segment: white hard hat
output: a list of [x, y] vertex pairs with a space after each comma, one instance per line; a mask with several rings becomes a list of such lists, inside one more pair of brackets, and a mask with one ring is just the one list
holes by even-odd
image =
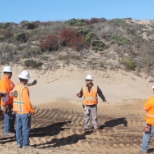
[[93, 80], [93, 79], [92, 75], [88, 74], [85, 79], [86, 80]]
[[9, 66], [5, 66], [3, 70], [3, 72], [8, 72], [12, 73], [12, 68]]
[[29, 80], [30, 79], [30, 75], [28, 71], [26, 70], [22, 71], [18, 76], [19, 78]]

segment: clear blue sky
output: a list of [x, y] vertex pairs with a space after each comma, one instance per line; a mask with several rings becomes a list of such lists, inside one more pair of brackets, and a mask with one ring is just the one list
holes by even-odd
[[39, 20], [40, 21], [64, 21], [72, 18], [76, 18], [89, 19], [93, 17], [99, 18], [103, 17], [108, 19], [119, 18], [124, 18], [131, 17], [131, 18], [140, 20], [143, 19], [149, 19], [154, 20], [154, 0], [1, 0], [0, 5], [0, 22], [14, 22], [18, 23], [24, 20], [33, 21]]

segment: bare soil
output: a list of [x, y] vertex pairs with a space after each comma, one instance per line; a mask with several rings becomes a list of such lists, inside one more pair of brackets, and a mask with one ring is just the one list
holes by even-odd
[[[81, 104], [73, 104], [66, 102], [47, 104], [43, 104], [37, 107], [36, 114], [32, 118], [32, 127], [30, 135], [30, 143], [32, 147], [31, 149], [16, 149], [16, 143], [15, 138], [4, 138], [2, 131], [1, 131], [0, 136], [1, 145], [0, 148], [1, 153], [12, 153], [12, 154], [24, 152], [26, 154], [31, 154], [58, 153], [75, 153], [73, 154], [81, 153], [85, 154], [90, 153], [113, 154], [123, 154], [121, 153], [134, 154], [139, 153], [141, 145], [142, 139], [142, 132], [145, 120], [144, 121], [143, 108], [143, 102], [132, 102], [124, 104], [123, 103], [115, 104], [98, 104], [98, 121], [100, 128], [100, 133], [94, 133], [92, 128], [88, 131], [83, 131], [84, 121], [83, 110]], [[154, 148], [154, 141], [151, 141], [150, 148]], [[1, 120], [0, 126], [3, 131], [3, 123]]]

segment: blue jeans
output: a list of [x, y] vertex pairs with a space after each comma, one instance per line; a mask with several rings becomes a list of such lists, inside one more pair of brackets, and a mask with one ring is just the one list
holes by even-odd
[[15, 115], [13, 114], [8, 113], [4, 113], [4, 131], [5, 133], [14, 132], [14, 127]]
[[31, 126], [31, 115], [29, 114], [20, 114], [16, 113], [16, 134], [17, 144], [21, 146], [28, 146], [29, 144], [29, 134]]
[[154, 134], [154, 126], [152, 126], [151, 129], [151, 133], [149, 134], [143, 132], [143, 136], [142, 145], [142, 152], [147, 152], [148, 150], [149, 143], [151, 138]]

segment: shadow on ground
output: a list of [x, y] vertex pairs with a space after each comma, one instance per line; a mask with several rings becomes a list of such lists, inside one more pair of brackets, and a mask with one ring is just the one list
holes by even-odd
[[61, 128], [66, 124], [71, 123], [71, 121], [65, 121], [63, 122], [59, 122], [52, 124], [49, 125], [44, 127], [40, 127], [32, 129], [31, 129], [30, 133], [30, 137], [38, 137], [53, 136], [59, 134], [60, 132], [65, 130], [66, 129], [68, 128]]
[[128, 123], [126, 119], [127, 118], [121, 117], [123, 118], [118, 118], [107, 121], [102, 125], [98, 128], [103, 129], [106, 127], [113, 127], [123, 124], [126, 128]]
[[93, 133], [93, 131], [87, 131], [82, 134], [74, 134], [70, 136], [58, 139], [57, 138], [53, 138], [51, 141], [41, 144], [34, 145], [34, 147], [36, 147], [43, 146], [44, 150], [46, 148], [54, 147], [58, 147], [68, 145], [74, 144], [78, 142], [80, 140], [84, 140], [86, 139], [86, 135], [89, 135]]

